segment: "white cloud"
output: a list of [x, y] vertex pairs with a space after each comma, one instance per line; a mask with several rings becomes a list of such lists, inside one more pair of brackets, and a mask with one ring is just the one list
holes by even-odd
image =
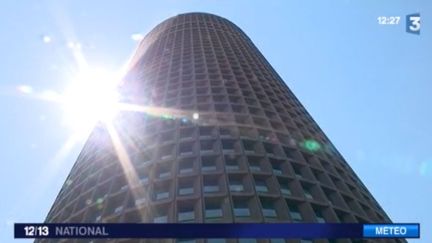
[[71, 49], [80, 50], [81, 48], [81, 44], [78, 42], [69, 41], [67, 44], [67, 47]]
[[17, 85], [17, 90], [18, 90], [23, 93], [28, 94], [33, 92], [33, 88], [31, 86], [25, 85], [19, 85], [18, 87]]
[[136, 33], [131, 35], [131, 39], [135, 41], [141, 41], [144, 37], [145, 36], [139, 33]]
[[52, 40], [52, 38], [50, 36], [46, 35], [45, 34], [42, 38], [42, 41], [47, 44], [51, 42]]

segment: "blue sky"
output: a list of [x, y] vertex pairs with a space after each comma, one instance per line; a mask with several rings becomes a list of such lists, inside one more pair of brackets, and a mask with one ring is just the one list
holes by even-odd
[[[218, 14], [232, 21], [244, 30], [290, 87], [386, 211], [394, 222], [420, 222], [422, 226], [422, 239], [411, 242], [432, 242], [432, 214], [430, 208], [432, 204], [432, 108], [432, 77], [431, 73], [432, 47], [431, 24], [432, 4], [428, 0], [420, 1], [312, 1], [131, 1], [17, 1], [8, 0], [0, 2], [0, 52], [2, 56], [0, 68], [0, 139], [1, 161], [0, 180], [2, 200], [0, 210], [0, 242], [13, 242], [13, 222], [42, 222], [61, 187], [81, 148], [83, 140], [69, 147], [65, 145], [75, 131], [64, 124], [63, 111], [58, 104], [29, 97], [28, 93], [64, 89], [77, 68], [71, 49], [78, 44], [89, 65], [117, 71], [130, 57], [137, 44], [131, 37], [135, 34], [144, 34], [161, 21], [179, 13], [198, 11]], [[418, 12], [422, 15], [421, 36], [405, 33], [405, 15]], [[399, 25], [378, 25], [378, 16], [402, 16]]]

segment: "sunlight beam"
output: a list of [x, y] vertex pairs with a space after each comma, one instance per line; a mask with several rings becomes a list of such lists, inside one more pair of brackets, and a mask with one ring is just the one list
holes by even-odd
[[[146, 193], [132, 164], [128, 154], [122, 143], [120, 138], [117, 132], [110, 122], [105, 125], [110, 136], [117, 156], [130, 189], [135, 200], [142, 198], [146, 198]], [[139, 211], [142, 219], [144, 219], [143, 212]]]

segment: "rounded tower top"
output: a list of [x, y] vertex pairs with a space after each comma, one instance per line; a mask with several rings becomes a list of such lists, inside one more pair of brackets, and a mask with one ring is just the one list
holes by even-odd
[[163, 38], [163, 36], [172, 34], [178, 30], [187, 29], [191, 31], [195, 31], [198, 29], [205, 29], [205, 31], [211, 30], [220, 31], [241, 36], [240, 38], [245, 39], [252, 44], [252, 42], [249, 38], [237, 25], [225, 18], [214, 14], [203, 12], [190, 12], [188, 13], [182, 13], [167, 19], [157, 25], [142, 39], [129, 63], [130, 69], [137, 64], [137, 63], [143, 56], [147, 52], [148, 48], [155, 44], [156, 40]]

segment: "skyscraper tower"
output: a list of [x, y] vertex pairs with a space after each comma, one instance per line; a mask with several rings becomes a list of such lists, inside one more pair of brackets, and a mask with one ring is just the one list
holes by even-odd
[[[122, 93], [126, 100], [140, 107], [135, 111], [123, 111], [111, 125], [101, 125], [96, 128], [85, 145], [47, 217], [46, 222], [197, 222], [201, 223], [218, 222], [390, 222], [389, 218], [364, 185], [280, 77], [241, 29], [226, 19], [211, 14], [189, 13], [173, 17], [156, 26], [142, 41], [131, 61], [130, 68], [122, 86]], [[236, 242], [236, 240], [213, 240], [207, 242]], [[352, 242], [348, 238], [337, 242]], [[254, 242], [254, 240], [243, 240], [239, 242]], [[330, 242], [325, 239], [314, 242]], [[255, 240], [261, 243], [269, 240]]]

